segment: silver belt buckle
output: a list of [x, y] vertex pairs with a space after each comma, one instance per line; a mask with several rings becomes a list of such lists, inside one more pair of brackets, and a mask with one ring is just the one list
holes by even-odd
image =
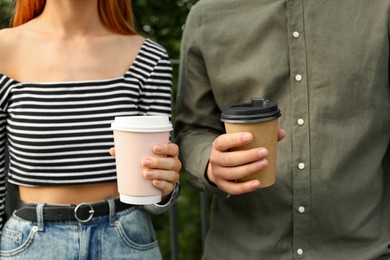
[[[87, 203], [81, 203], [77, 205], [74, 210], [74, 215], [77, 221], [79, 221], [81, 223], [86, 223], [90, 221], [93, 217], [95, 212], [92, 206], [93, 205], [91, 205]], [[78, 210], [78, 209], [83, 206], [87, 206], [89, 207], [89, 211], [88, 211], [90, 214], [88, 218], [86, 219], [80, 219], [77, 214]]]

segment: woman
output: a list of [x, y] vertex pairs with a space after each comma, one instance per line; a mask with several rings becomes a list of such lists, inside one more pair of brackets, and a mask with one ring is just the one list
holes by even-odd
[[122, 0], [59, 0], [53, 1], [37, 0], [31, 1], [16, 0], [13, 28], [0, 31], [0, 170], [3, 202], [5, 195], [5, 142], [8, 146], [10, 161], [7, 176], [9, 182], [19, 186], [20, 205], [2, 229], [0, 258], [36, 259], [157, 259], [161, 258], [152, 225], [144, 210], [157, 214], [165, 210], [176, 200], [181, 163], [178, 159], [178, 147], [174, 144], [164, 144], [153, 146], [153, 152], [165, 158], [146, 158], [141, 162], [145, 168], [145, 178], [151, 179], [154, 185], [163, 191], [163, 200], [159, 204], [142, 207], [121, 203], [118, 199], [114, 159], [107, 151], [114, 145], [110, 125], [115, 116], [132, 115], [171, 115], [171, 69], [167, 53], [161, 46], [138, 35], [134, 29], [133, 16], [130, 1]]

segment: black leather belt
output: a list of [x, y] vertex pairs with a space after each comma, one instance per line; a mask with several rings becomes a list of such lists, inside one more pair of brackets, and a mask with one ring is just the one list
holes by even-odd
[[[109, 205], [107, 201], [101, 201], [93, 203], [83, 203], [76, 205], [62, 205], [48, 204], [43, 207], [43, 221], [77, 221], [82, 223], [86, 223], [90, 221], [93, 217], [104, 216], [109, 215]], [[19, 202], [18, 208], [15, 213], [18, 217], [26, 220], [33, 221], [37, 221], [37, 212], [36, 210], [37, 204], [33, 203], [27, 203], [20, 201]], [[118, 212], [134, 206], [130, 204], [122, 203], [119, 199], [115, 199], [115, 211]]]

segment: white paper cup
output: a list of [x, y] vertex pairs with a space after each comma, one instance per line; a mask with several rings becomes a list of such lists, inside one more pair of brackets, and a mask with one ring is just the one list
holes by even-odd
[[129, 116], [127, 117], [116, 117], [110, 128], [114, 131], [115, 156], [116, 160], [117, 175], [118, 191], [120, 195], [120, 200], [125, 203], [140, 205], [153, 204], [161, 201], [162, 192], [153, 186], [151, 180], [147, 179], [143, 176], [144, 169], [141, 164], [142, 160], [147, 157], [159, 157], [152, 152], [152, 147], [157, 144], [163, 144], [169, 142], [170, 131], [172, 130], [172, 126], [169, 120], [168, 116]]

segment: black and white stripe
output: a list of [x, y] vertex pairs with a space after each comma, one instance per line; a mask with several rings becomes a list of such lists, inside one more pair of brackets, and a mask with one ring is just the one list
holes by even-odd
[[[104, 182], [116, 179], [115, 161], [108, 153], [109, 148], [113, 146], [113, 138], [110, 126], [115, 116], [136, 115], [171, 115], [172, 68], [166, 51], [160, 46], [147, 38], [132, 65], [123, 76], [115, 79], [73, 82], [39, 83], [21, 83], [0, 73], [0, 201], [5, 197], [5, 179], [7, 174], [9, 182], [18, 185], [33, 186], [74, 184]], [[7, 141], [10, 158], [8, 174], [5, 173], [5, 147]]]

